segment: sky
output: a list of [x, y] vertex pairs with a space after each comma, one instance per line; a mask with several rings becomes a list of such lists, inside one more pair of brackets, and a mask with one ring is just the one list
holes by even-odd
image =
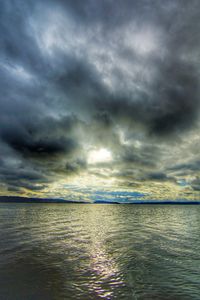
[[62, 198], [77, 201], [116, 200], [129, 203], [135, 199], [179, 199], [198, 200], [200, 195], [200, 93], [199, 89], [200, 73], [200, 0], [194, 0], [46, 0], [1, 0], [0, 5], [0, 195], [14, 195], [30, 197], [39, 197]]

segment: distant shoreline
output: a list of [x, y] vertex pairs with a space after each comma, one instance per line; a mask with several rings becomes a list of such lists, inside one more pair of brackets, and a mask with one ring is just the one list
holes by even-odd
[[54, 198], [56, 199], [44, 198], [33, 198], [14, 196], [0, 196], [0, 203], [33, 203], [50, 204], [48, 203], [57, 204], [104, 204], [108, 205], [109, 204], [132, 205], [200, 205], [200, 201], [190, 201], [186, 200], [172, 201], [151, 200], [141, 201], [136, 200], [132, 202], [120, 202], [122, 203], [115, 201], [97, 200], [93, 202], [76, 201]]

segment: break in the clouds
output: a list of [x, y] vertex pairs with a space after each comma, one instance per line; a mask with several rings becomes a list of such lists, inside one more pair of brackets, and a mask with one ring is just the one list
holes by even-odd
[[[0, 194], [71, 198], [71, 199], [93, 201], [95, 197], [106, 197], [111, 194], [129, 200], [140, 195], [148, 199], [198, 199], [200, 189], [200, 160], [199, 156], [200, 138], [199, 134], [200, 94], [199, 88], [200, 74], [199, 70], [200, 28], [200, 2], [196, 0], [187, 1], [119, 0], [84, 0], [45, 0], [41, 1], [3, 0], [0, 4], [0, 92]], [[129, 190], [129, 196], [124, 192]]]

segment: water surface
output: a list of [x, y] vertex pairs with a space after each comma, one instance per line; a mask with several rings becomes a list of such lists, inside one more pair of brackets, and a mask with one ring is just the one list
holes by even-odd
[[177, 300], [200, 299], [200, 206], [164, 205], [118, 205], [52, 204], [8, 204], [0, 203], [0, 300], [12, 300], [35, 299], [39, 300], [80, 299], [84, 300], [95, 299], [158, 299], [162, 300], [169, 299]]

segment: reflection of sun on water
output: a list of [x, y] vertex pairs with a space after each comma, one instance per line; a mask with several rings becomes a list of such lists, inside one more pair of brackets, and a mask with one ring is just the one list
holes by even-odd
[[91, 243], [89, 247], [90, 265], [91, 271], [93, 275], [90, 284], [90, 290], [95, 291], [98, 296], [103, 299], [111, 299], [116, 288], [124, 285], [123, 280], [116, 261], [114, 257], [109, 252], [109, 250], [106, 246], [106, 238], [109, 230], [112, 226], [113, 218], [109, 216], [105, 219], [108, 220], [105, 222], [99, 218], [98, 214], [92, 209], [90, 214], [88, 214], [88, 224], [90, 224], [89, 234], [90, 234]]

